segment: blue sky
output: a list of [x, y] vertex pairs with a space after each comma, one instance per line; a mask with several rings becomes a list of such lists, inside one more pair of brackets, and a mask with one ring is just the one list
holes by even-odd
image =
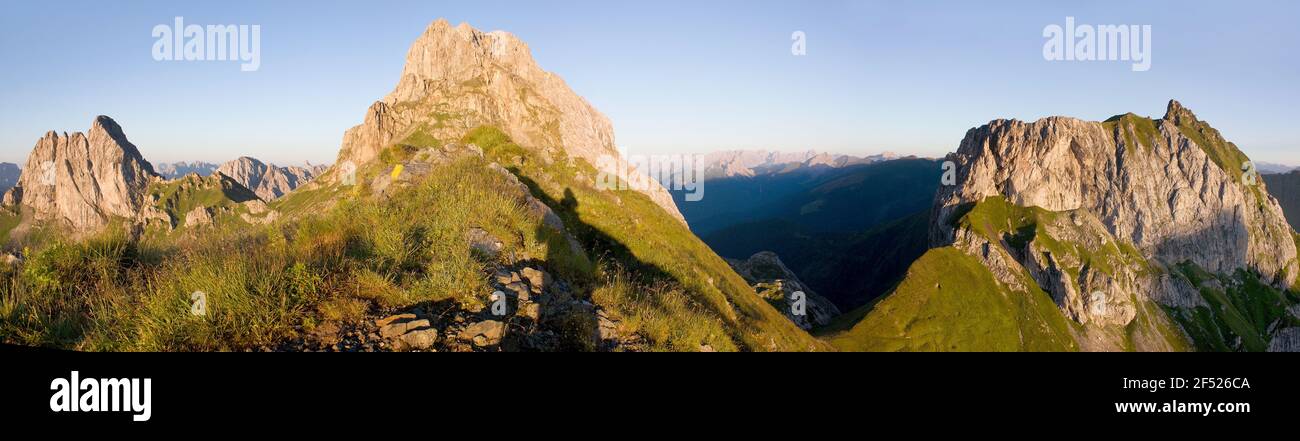
[[[1300, 59], [1300, 4], [1288, 1], [1150, 2], [786, 1], [416, 1], [30, 2], [6, 5], [0, 31], [0, 161], [20, 162], [45, 131], [85, 131], [95, 114], [114, 116], [150, 161], [204, 160], [218, 162], [246, 154], [281, 164], [333, 162], [344, 130], [362, 121], [367, 107], [395, 87], [409, 44], [438, 16], [486, 30], [507, 29], [529, 43], [542, 67], [555, 72], [614, 121], [619, 144], [635, 153], [696, 152], [740, 148], [826, 151], [861, 154], [889, 151], [935, 156], [954, 149], [968, 129], [998, 118], [1034, 119], [1058, 114], [1098, 120], [1127, 111], [1160, 117], [1169, 98], [1177, 98], [1259, 161], [1300, 164]], [[261, 69], [245, 74], [235, 62], [154, 62], [152, 27], [170, 23], [179, 15], [189, 24], [254, 24], [262, 26]], [[1126, 62], [1047, 62], [1042, 55], [1044, 26], [1063, 23], [1068, 15], [1081, 24], [1152, 25], [1152, 68], [1134, 73]], [[791, 32], [806, 32], [808, 55], [791, 56]]]

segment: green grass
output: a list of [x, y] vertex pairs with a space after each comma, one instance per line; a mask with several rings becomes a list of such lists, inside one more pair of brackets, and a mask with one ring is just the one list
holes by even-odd
[[[62, 239], [30, 243], [23, 264], [0, 268], [0, 342], [81, 350], [243, 350], [293, 340], [327, 322], [362, 320], [368, 314], [394, 312], [417, 304], [450, 302], [472, 310], [488, 304], [491, 268], [519, 263], [540, 267], [570, 284], [574, 296], [594, 301], [620, 320], [624, 329], [644, 337], [645, 350], [698, 350], [703, 344], [722, 351], [828, 349], [768, 306], [735, 273], [676, 220], [638, 192], [598, 192], [588, 182], [595, 170], [580, 161], [558, 160], [547, 166], [495, 129], [479, 129], [465, 138], [488, 151], [488, 160], [472, 155], [439, 167], [415, 184], [383, 198], [368, 196], [365, 177], [384, 172], [388, 166], [379, 161], [358, 169], [358, 185], [346, 188], [328, 185], [290, 194], [271, 206], [287, 212], [279, 221], [263, 226], [232, 224], [229, 228], [197, 229], [194, 234], [149, 236], [133, 242], [124, 229], [111, 229], [83, 242]], [[518, 158], [513, 168], [534, 194], [556, 210], [586, 250], [572, 250], [568, 239], [525, 205], [511, 179], [487, 169], [489, 160], [511, 165], [505, 158]], [[210, 187], [163, 185], [151, 190], [168, 209], [177, 212], [220, 200]], [[502, 241], [505, 249], [495, 259], [471, 252], [464, 236], [477, 226]], [[207, 293], [208, 315], [198, 318], [189, 313], [189, 296], [197, 290]], [[561, 334], [565, 347], [584, 349], [590, 333]]]
[[1283, 327], [1300, 326], [1300, 321], [1289, 315], [1287, 308], [1297, 303], [1293, 296], [1269, 286], [1253, 272], [1241, 270], [1230, 276], [1212, 274], [1191, 263], [1183, 263], [1178, 266], [1178, 275], [1184, 277], [1197, 287], [1207, 306], [1192, 308], [1166, 308], [1169, 315], [1179, 322], [1192, 338], [1197, 348], [1204, 351], [1243, 351], [1260, 352], [1267, 349], [1269, 342], [1269, 327], [1281, 319]]
[[[1229, 175], [1234, 183], [1243, 183], [1244, 173], [1243, 166], [1250, 161], [1249, 157], [1234, 144], [1225, 140], [1218, 130], [1211, 127], [1208, 123], [1201, 121], [1185, 122], [1178, 126], [1180, 132], [1203, 150], [1212, 161]], [[1264, 212], [1266, 198], [1260, 189], [1260, 185], [1250, 185], [1250, 192], [1254, 195], [1257, 208]]]
[[1149, 118], [1139, 116], [1132, 113], [1118, 115], [1107, 120], [1103, 123], [1104, 127], [1113, 132], [1118, 136], [1122, 136], [1127, 147], [1131, 148], [1140, 146], [1146, 151], [1150, 151], [1158, 141], [1159, 133], [1153, 120]]
[[[666, 284], [684, 293], [701, 309], [716, 317], [741, 350], [767, 350], [798, 351], [827, 348], [764, 302], [728, 264], [714, 253], [682, 223], [669, 215], [645, 195], [634, 191], [606, 191], [593, 188], [597, 171], [583, 160], [575, 160], [572, 165], [562, 158], [547, 163], [538, 159], [534, 153], [515, 144], [500, 130], [487, 127], [473, 130], [462, 142], [479, 146], [491, 160], [508, 166], [529, 185], [533, 193], [553, 207], [582, 244], [596, 259], [613, 261], [638, 277], [637, 283], [651, 287]], [[702, 326], [688, 317], [674, 317], [670, 314], [665, 317], [679, 327]], [[702, 330], [691, 333], [695, 335], [710, 334]]]
[[832, 344], [843, 350], [872, 351], [1074, 351], [1079, 349], [1070, 334], [1070, 325], [1046, 293], [1034, 288], [1027, 293], [1011, 293], [1000, 287], [991, 274], [978, 260], [952, 248], [938, 248], [929, 252], [911, 266], [907, 277], [893, 293], [872, 308], [863, 320], [846, 332], [829, 337]]
[[1211, 127], [1203, 121], [1185, 122], [1177, 127], [1183, 135], [1188, 138], [1204, 151], [1211, 160], [1231, 176], [1235, 182], [1241, 183], [1242, 165], [1250, 159], [1233, 144], [1225, 140], [1217, 129]]
[[[1074, 336], [1080, 332], [1098, 332], [1121, 344], [1121, 349], [1164, 348], [1179, 351], [1190, 350], [1191, 345], [1172, 321], [1156, 305], [1130, 293], [1138, 315], [1125, 327], [1088, 328], [1068, 320], [1051, 298], [1022, 268], [1016, 276], [1028, 292], [1016, 292], [998, 283], [979, 260], [951, 248], [930, 251], [926, 257], [912, 265], [905, 280], [884, 300], [848, 314], [863, 317], [850, 330], [827, 336], [840, 349], [880, 351], [972, 351], [1079, 350]], [[1050, 253], [1075, 282], [1084, 272], [1093, 271], [1122, 277], [1136, 268], [1138, 276], [1152, 273], [1152, 269], [1133, 245], [1116, 241], [1103, 231], [1093, 232], [1108, 245], [1096, 247], [1055, 238], [1048, 232], [1076, 228], [1066, 213], [1051, 212], [1040, 208], [1015, 206], [999, 196], [963, 207], [949, 224], [974, 232], [1014, 256], [1022, 256], [1034, 246], [1039, 252]], [[845, 321], [838, 321], [832, 328], [844, 329]]]
[[[484, 304], [489, 294], [485, 262], [472, 255], [463, 238], [466, 230], [476, 224], [506, 240], [507, 252], [518, 256], [564, 254], [547, 248], [557, 242], [536, 226], [541, 222], [509, 195], [509, 184], [499, 176], [480, 172], [482, 164], [463, 162], [452, 165], [402, 196], [379, 203], [368, 199], [345, 199], [328, 212], [299, 221], [233, 230], [219, 230], [182, 242], [154, 241], [128, 242], [122, 232], [108, 232], [86, 244], [58, 243], [32, 252], [32, 258], [21, 272], [6, 274], [0, 289], [5, 295], [0, 310], [8, 313], [0, 322], [0, 340], [26, 344], [90, 350], [235, 350], [272, 344], [298, 335], [324, 320], [356, 318], [358, 310], [385, 310], [430, 301], [455, 301], [467, 306]], [[189, 294], [195, 291], [207, 292], [209, 315], [200, 319], [189, 314]], [[590, 271], [580, 256], [547, 263], [569, 263], [565, 270]], [[146, 253], [164, 257], [150, 261], [139, 258]], [[53, 317], [63, 320], [59, 326], [47, 326]], [[89, 280], [73, 278], [81, 273], [95, 276]], [[55, 336], [41, 329], [63, 330]]]
[[21, 223], [22, 219], [21, 209], [17, 207], [7, 207], [5, 208], [0, 208], [0, 243], [7, 241], [11, 232]]
[[1076, 280], [1085, 268], [1116, 276], [1120, 270], [1133, 265], [1141, 267], [1140, 274], [1151, 271], [1145, 259], [1133, 245], [1108, 238], [1106, 246], [1096, 249], [1078, 243], [1057, 240], [1048, 233], [1047, 225], [1057, 225], [1068, 221], [1060, 218], [1065, 214], [1053, 212], [1036, 207], [1022, 207], [1013, 205], [1003, 197], [988, 197], [974, 206], [957, 221], [957, 226], [978, 232], [992, 243], [1005, 242], [1016, 250], [1024, 250], [1028, 244], [1033, 243], [1043, 250], [1050, 252], [1061, 262], [1074, 261], [1079, 265], [1063, 268]]

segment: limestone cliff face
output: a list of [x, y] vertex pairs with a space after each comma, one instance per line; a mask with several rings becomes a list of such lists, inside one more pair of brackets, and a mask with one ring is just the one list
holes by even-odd
[[16, 187], [6, 194], [5, 201], [18, 203], [32, 210], [36, 220], [60, 222], [79, 232], [91, 231], [104, 226], [113, 217], [133, 219], [142, 205], [145, 191], [149, 184], [158, 178], [151, 165], [128, 140], [119, 125], [109, 117], [98, 116], [87, 133], [59, 134], [51, 131], [38, 141], [29, 158]]
[[[1085, 210], [1097, 216], [1115, 238], [1132, 243], [1148, 257], [1169, 264], [1190, 261], [1212, 272], [1230, 272], [1239, 268], [1253, 268], [1279, 287], [1290, 286], [1297, 276], [1297, 253], [1290, 229], [1276, 200], [1268, 196], [1262, 180], [1242, 176], [1239, 151], [1174, 100], [1161, 120], [1150, 120], [1131, 116], [1104, 123], [1055, 116], [1034, 122], [998, 120], [969, 132], [957, 152], [948, 158], [956, 163], [957, 185], [942, 187], [936, 199], [936, 219], [949, 219], [962, 205], [999, 195], [1016, 205], [1040, 207], [1052, 211]], [[951, 225], [937, 221], [932, 236], [937, 245], [951, 243], [954, 238]]]
[[319, 167], [307, 168], [293, 166], [289, 167], [281, 167], [266, 164], [254, 158], [242, 157], [223, 164], [215, 171], [231, 178], [238, 183], [251, 190], [261, 199], [265, 201], [270, 201], [278, 198], [315, 178], [321, 171]]
[[[1103, 329], [1128, 326], [1144, 313], [1151, 320], [1165, 320], [1145, 306], [1151, 302], [1182, 308], [1204, 306], [1204, 299], [1186, 278], [1177, 275], [1176, 266], [1188, 262], [1213, 273], [1230, 274], [1239, 269], [1252, 270], [1277, 288], [1292, 287], [1297, 275], [1297, 250], [1289, 227], [1276, 200], [1269, 196], [1262, 180], [1240, 171], [1246, 155], [1174, 100], [1163, 118], [1154, 120], [1129, 114], [1100, 123], [1055, 116], [1030, 123], [1002, 119], [969, 131], [957, 152], [946, 158], [955, 164], [955, 185], [942, 186], [936, 197], [931, 237], [934, 246], [951, 245], [981, 259], [998, 281], [1013, 291], [1028, 292], [1031, 284], [1050, 294], [1065, 315], [1083, 326], [1079, 340], [1084, 349], [1109, 350], [1117, 348], [1118, 334]], [[1164, 349], [1155, 331], [1147, 333], [1145, 349]]]
[[[384, 148], [418, 133], [423, 140], [455, 141], [474, 128], [490, 124], [501, 129], [520, 145], [537, 149], [563, 148], [569, 156], [581, 158], [598, 168], [618, 157], [612, 125], [608, 119], [570, 89], [559, 76], [541, 69], [534, 60], [527, 45], [511, 34], [501, 31], [481, 32], [465, 24], [453, 26], [441, 19], [431, 24], [409, 49], [404, 70], [397, 86], [388, 96], [370, 107], [363, 124], [346, 131], [337, 163], [359, 166], [377, 158]], [[681, 218], [667, 191], [657, 184], [644, 192], [675, 217]]]

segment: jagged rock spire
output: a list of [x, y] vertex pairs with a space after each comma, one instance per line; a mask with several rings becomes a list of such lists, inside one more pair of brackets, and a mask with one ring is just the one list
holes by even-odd
[[151, 164], [143, 158], [137, 148], [128, 140], [121, 127], [112, 119], [106, 116], [97, 116], [87, 133], [60, 134], [50, 131], [38, 141], [29, 157], [18, 184], [5, 198], [6, 202], [19, 203], [31, 209], [36, 219], [61, 222], [78, 232], [92, 231], [107, 224], [111, 217], [132, 218], [136, 216], [143, 201], [146, 188], [157, 177]]
[[1163, 119], [1172, 122], [1176, 125], [1190, 124], [1199, 120], [1197, 118], [1191, 110], [1184, 107], [1181, 103], [1176, 100], [1170, 100], [1168, 104], [1166, 113]]
[[[475, 128], [487, 125], [498, 127], [523, 147], [543, 150], [560, 149], [569, 156], [583, 159], [599, 169], [619, 158], [611, 122], [568, 86], [558, 75], [542, 70], [533, 58], [529, 46], [513, 35], [504, 31], [482, 32], [464, 23], [454, 26], [442, 18], [429, 25], [410, 47], [401, 78], [392, 93], [369, 108], [363, 124], [350, 129], [345, 135], [336, 165], [359, 167], [377, 158], [382, 150], [407, 139], [456, 141]], [[680, 221], [681, 216], [667, 191], [653, 181], [641, 181], [652, 185], [635, 186]]]

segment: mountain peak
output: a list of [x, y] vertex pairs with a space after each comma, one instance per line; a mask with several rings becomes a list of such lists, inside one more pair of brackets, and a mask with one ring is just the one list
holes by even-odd
[[[534, 60], [528, 46], [513, 35], [504, 31], [483, 32], [463, 23], [454, 27], [443, 18], [431, 23], [410, 47], [402, 75], [395, 89], [382, 100], [371, 105], [363, 123], [346, 132], [337, 163], [360, 166], [378, 158], [384, 149], [400, 144], [422, 147], [441, 147], [444, 142], [454, 142], [480, 126], [497, 127], [522, 147], [540, 150], [558, 149], [570, 157], [583, 159], [596, 168], [612, 170], [620, 155], [616, 147], [612, 123], [588, 102], [568, 87], [561, 77], [541, 69]], [[667, 191], [656, 184], [642, 192], [681, 221], [681, 216]]]
[[1167, 106], [1167, 110], [1163, 119], [1172, 122], [1176, 125], [1182, 125], [1198, 121], [1198, 120], [1194, 113], [1189, 109], [1185, 107], [1177, 100], [1170, 100]]
[[492, 80], [483, 77], [496, 64], [511, 73], [523, 77], [527, 82], [534, 83], [552, 75], [543, 71], [537, 66], [527, 45], [510, 33], [502, 31], [482, 32], [465, 23], [453, 27], [444, 18], [433, 22], [411, 46], [408, 52], [400, 83], [388, 101], [411, 101], [423, 98], [428, 90], [424, 87], [426, 82], [453, 82], [457, 83]]
[[380, 150], [419, 131], [435, 140], [454, 141], [480, 125], [497, 126], [522, 146], [535, 148], [562, 147], [572, 156], [584, 158], [594, 165], [601, 156], [617, 155], [612, 125], [607, 118], [569, 88], [559, 76], [542, 70], [533, 59], [529, 47], [513, 35], [503, 31], [481, 32], [464, 23], [453, 28], [444, 18], [433, 22], [409, 49], [401, 78], [392, 92], [371, 107], [364, 124], [346, 134], [339, 160], [361, 165], [377, 157]]
[[[1167, 306], [1194, 306], [1204, 301], [1173, 276], [1181, 265], [1191, 265], [1215, 274], [1232, 274], [1243, 269], [1260, 276], [1263, 283], [1282, 288], [1294, 285], [1298, 273], [1296, 245], [1277, 201], [1267, 196], [1263, 187], [1241, 181], [1234, 157], [1225, 158], [1231, 145], [1177, 101], [1170, 101], [1167, 115], [1161, 120], [1117, 119], [1107, 122], [1090, 122], [1069, 118], [1046, 118], [1032, 123], [1000, 120], [970, 131], [955, 154], [949, 156], [958, 171], [955, 185], [943, 186], [936, 197], [931, 236], [935, 246], [952, 245], [981, 260], [1006, 287], [1025, 286], [1021, 273], [1031, 275], [1080, 325], [1095, 319], [1107, 323], [1128, 323], [1134, 315], [1104, 313], [1132, 310], [1134, 299], [1155, 301]], [[1052, 244], [1072, 240], [1091, 252], [1132, 248], [1109, 258], [1070, 255], [1070, 250]], [[1095, 291], [1122, 299], [1094, 312], [1087, 308]], [[1019, 219], [1039, 218], [1002, 236], [986, 227], [1014, 224], [1003, 217]], [[1144, 274], [1127, 260], [1138, 257], [1159, 271]], [[1055, 268], [1081, 268], [1096, 269], [1062, 273]]]
[[142, 157], [138, 150], [127, 138], [122, 129], [113, 119], [106, 116], [97, 116], [87, 133], [59, 134], [50, 131], [36, 143], [17, 185], [4, 200], [30, 207], [38, 220], [51, 220], [63, 222], [79, 233], [93, 230], [106, 224], [110, 217], [133, 218], [139, 210], [146, 187], [157, 177], [151, 164]]
[[121, 127], [115, 120], [108, 116], [104, 115], [97, 115], [92, 124], [92, 129], [99, 128], [117, 133], [121, 133]]
[[321, 170], [314, 168], [306, 168], [293, 166], [287, 167], [281, 167], [265, 163], [255, 158], [247, 156], [242, 156], [236, 159], [226, 162], [217, 168], [216, 173], [223, 175], [251, 190], [260, 198], [265, 201], [270, 201], [276, 199], [313, 180], [319, 175]]

